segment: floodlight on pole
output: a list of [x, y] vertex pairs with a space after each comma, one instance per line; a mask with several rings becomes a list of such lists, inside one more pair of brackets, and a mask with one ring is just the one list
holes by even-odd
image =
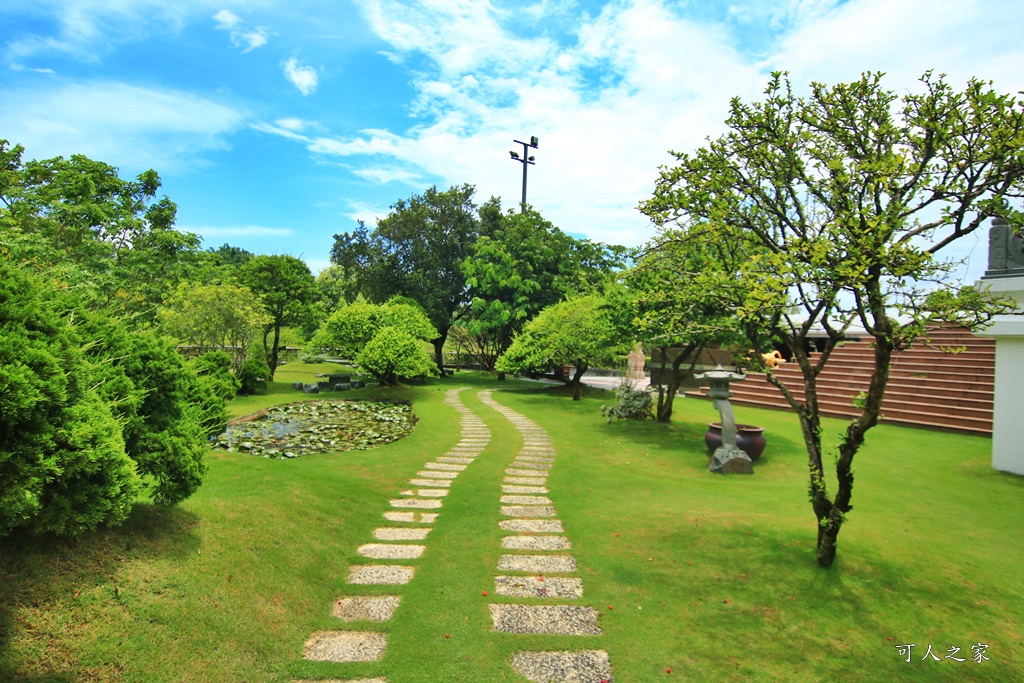
[[522, 192], [521, 205], [521, 213], [525, 212], [527, 189], [527, 165], [535, 165], [535, 157], [528, 154], [528, 148], [538, 149], [539, 144], [539, 140], [537, 136], [531, 136], [529, 143], [516, 140], [514, 142], [523, 146], [522, 158], [516, 151], [510, 151], [511, 158], [516, 161], [520, 162], [523, 166]]

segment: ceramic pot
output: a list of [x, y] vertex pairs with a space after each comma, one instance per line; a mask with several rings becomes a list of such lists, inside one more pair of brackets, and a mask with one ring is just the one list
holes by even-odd
[[[762, 454], [766, 446], [766, 441], [763, 433], [765, 428], [751, 425], [737, 424], [737, 446], [749, 456], [752, 462], [756, 462]], [[715, 422], [708, 425], [708, 429], [704, 436], [705, 443], [711, 455], [716, 449], [722, 445], [722, 435], [720, 423]]]

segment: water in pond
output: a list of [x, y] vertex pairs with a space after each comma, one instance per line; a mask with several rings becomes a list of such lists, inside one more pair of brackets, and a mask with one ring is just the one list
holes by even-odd
[[216, 439], [216, 446], [231, 451], [240, 451], [267, 458], [292, 458], [310, 454], [347, 450], [363, 450], [399, 439], [411, 432], [416, 420], [409, 405], [368, 401], [316, 401], [290, 404], [271, 408], [259, 418], [231, 425]]

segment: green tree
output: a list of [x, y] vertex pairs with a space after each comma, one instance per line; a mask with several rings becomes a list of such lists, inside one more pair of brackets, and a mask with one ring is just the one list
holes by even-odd
[[[662, 361], [662, 377], [668, 381], [659, 386], [656, 419], [660, 422], [670, 422], [675, 398], [684, 381], [694, 373], [699, 358], [704, 349], [739, 343], [743, 337], [740, 322], [730, 305], [743, 295], [738, 289], [745, 284], [732, 275], [748, 255], [741, 241], [719, 242], [677, 239], [674, 233], [666, 232], [646, 247], [625, 277], [627, 288], [614, 308], [632, 313], [635, 333], [648, 347], [659, 349]], [[676, 350], [669, 362], [670, 349]], [[712, 262], [718, 265], [714, 268], [707, 267]]]
[[[523, 212], [510, 212], [502, 217], [498, 208], [499, 218], [489, 220], [487, 234], [481, 235], [463, 266], [472, 299], [472, 310], [465, 323], [473, 341], [477, 358], [486, 369], [493, 370], [497, 357], [505, 351], [526, 323], [544, 309], [571, 295], [598, 291], [622, 265], [620, 248], [575, 239], [564, 233], [531, 208]], [[496, 199], [487, 204], [488, 211], [494, 212]]]
[[248, 348], [272, 322], [270, 315], [266, 313], [259, 301], [247, 287], [230, 284], [200, 284], [188, 282], [181, 284], [159, 312], [164, 331], [184, 343], [200, 347], [207, 350], [223, 350], [231, 354], [233, 370], [237, 373], [245, 361]]
[[[755, 347], [767, 336], [787, 345], [803, 377], [804, 399], [799, 401], [771, 372], [767, 375], [799, 416], [808, 457], [811, 504], [817, 521], [817, 561], [826, 568], [835, 560], [838, 534], [852, 507], [853, 460], [868, 432], [878, 421], [893, 352], [925, 337], [928, 323], [949, 322], [975, 327], [1006, 308], [1003, 304], [949, 278], [954, 263], [937, 257], [944, 248], [976, 230], [990, 217], [1003, 216], [1019, 229], [1023, 215], [1009, 204], [1024, 192], [1024, 110], [1014, 98], [994, 92], [988, 84], [972, 79], [961, 92], [928, 73], [922, 77], [923, 92], [900, 96], [881, 87], [881, 74], [865, 74], [858, 82], [830, 86], [814, 83], [808, 97], [796, 97], [783, 74], [773, 74], [762, 103], [732, 102], [727, 133], [692, 154], [675, 153], [676, 164], [662, 169], [653, 197], [640, 206], [668, 238], [749, 245], [750, 256], [731, 274], [718, 262], [707, 265], [744, 282], [731, 304]], [[836, 487], [833, 495], [826, 480], [816, 379], [852, 326], [859, 325], [874, 341], [872, 376], [859, 415], [846, 426], [834, 455]], [[822, 353], [812, 356], [807, 350], [812, 329], [827, 335]]]
[[82, 351], [82, 339], [59, 304], [57, 289], [0, 260], [0, 537], [18, 528], [73, 536], [96, 528], [101, 523], [117, 524], [126, 518], [141, 484], [134, 462], [126, 453], [121, 426], [97, 390], [94, 369]]
[[414, 302], [407, 302], [397, 298], [385, 304], [373, 304], [360, 300], [341, 307], [327, 319], [310, 343], [311, 348], [332, 350], [347, 358], [354, 359], [358, 365], [383, 384], [395, 384], [399, 377], [411, 377], [434, 373], [435, 365], [421, 348], [420, 343], [436, 339], [437, 332], [422, 309]]
[[352, 234], [337, 234], [331, 253], [331, 261], [342, 268], [346, 278], [355, 278], [359, 292], [372, 302], [381, 303], [396, 295], [408, 296], [422, 305], [438, 335], [432, 340], [437, 368], [443, 373], [443, 348], [450, 327], [468, 311], [470, 299], [461, 267], [478, 235], [479, 226], [473, 201], [474, 187], [462, 184], [441, 192], [434, 186], [423, 193], [395, 203], [387, 216], [379, 220], [376, 229], [368, 231], [362, 222]]
[[[279, 352], [282, 328], [286, 326], [301, 326], [313, 315], [311, 307], [315, 291], [315, 280], [307, 265], [300, 259], [287, 255], [259, 255], [250, 260], [242, 267], [241, 280], [259, 299], [270, 317], [270, 322], [264, 327], [263, 344], [272, 380], [279, 363]], [[268, 344], [267, 338], [273, 333], [272, 343]]]
[[622, 352], [621, 339], [611, 320], [603, 296], [593, 294], [561, 302], [545, 309], [526, 325], [507, 350], [497, 361], [496, 369], [502, 372], [515, 372], [525, 370], [544, 371], [552, 367], [559, 368], [569, 365], [576, 367], [573, 376], [565, 380], [573, 390], [573, 400], [581, 400], [581, 378], [590, 365], [608, 360]]
[[155, 198], [162, 182], [154, 170], [145, 171], [132, 182], [119, 178], [115, 167], [80, 155], [21, 163], [22, 148], [0, 139], [0, 254], [55, 279], [93, 292], [92, 306], [150, 321], [165, 292], [171, 290], [202, 263], [198, 236], [174, 229], [176, 207], [167, 197]]

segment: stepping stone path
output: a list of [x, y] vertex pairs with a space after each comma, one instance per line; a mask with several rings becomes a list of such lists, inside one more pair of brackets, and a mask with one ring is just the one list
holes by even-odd
[[[495, 576], [495, 594], [515, 598], [535, 598], [553, 600], [580, 600], [583, 594], [582, 579], [574, 577], [548, 575], [577, 573], [575, 557], [566, 553], [572, 546], [564, 531], [548, 493], [547, 476], [556, 458], [556, 452], [548, 434], [533, 421], [493, 400], [490, 390], [477, 395], [483, 403], [506, 417], [523, 435], [523, 446], [515, 461], [506, 469], [500, 498], [501, 530], [515, 533], [502, 539], [502, 549], [533, 552], [549, 552], [553, 554], [508, 554], [500, 556], [497, 571], [518, 573]], [[494, 631], [515, 634], [594, 637], [602, 634], [596, 609], [578, 604], [489, 604]], [[523, 651], [515, 654], [510, 663], [513, 669], [528, 680], [540, 683], [610, 683], [614, 681], [607, 651], [586, 649], [565, 651]]]
[[[409, 583], [415, 575], [415, 567], [403, 563], [422, 557], [428, 546], [408, 541], [424, 542], [432, 529], [426, 525], [434, 524], [440, 513], [423, 511], [440, 509], [453, 481], [484, 450], [491, 436], [482, 420], [462, 404], [458, 394], [463, 389], [453, 389], [446, 392], [445, 403], [461, 414], [461, 441], [443, 456], [428, 464], [408, 483], [417, 489], [399, 492], [400, 497], [389, 501], [393, 509], [382, 513], [387, 522], [411, 524], [416, 526], [387, 526], [374, 529], [372, 541], [357, 548], [358, 554], [368, 559], [399, 562], [404, 564], [355, 564], [349, 568], [347, 584], [354, 586], [369, 585], [399, 586]], [[383, 658], [387, 645], [387, 633], [367, 629], [361, 630], [320, 631], [312, 634], [304, 644], [303, 655], [306, 660], [341, 663], [378, 661]], [[332, 615], [345, 622], [387, 622], [400, 605], [400, 596], [349, 595], [339, 598], [332, 607]], [[385, 677], [352, 679], [345, 683], [388, 683]], [[577, 617], [581, 623], [586, 622], [586, 615]]]

